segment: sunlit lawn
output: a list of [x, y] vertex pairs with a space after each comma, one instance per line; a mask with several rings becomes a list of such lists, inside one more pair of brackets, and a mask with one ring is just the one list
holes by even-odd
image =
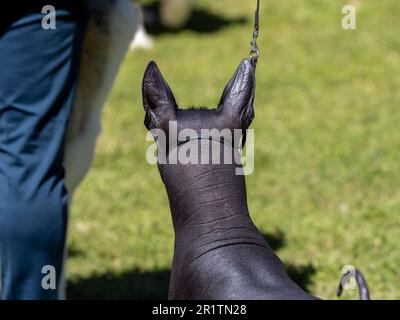
[[[295, 279], [310, 292], [322, 298], [334, 298], [342, 267], [350, 264], [362, 269], [369, 283], [373, 298], [400, 298], [400, 105], [400, 2], [396, 0], [342, 1], [302, 0], [265, 1], [269, 7], [262, 7], [261, 58], [257, 72], [257, 88], [255, 130], [255, 172], [247, 180], [250, 211], [255, 223], [271, 242]], [[156, 167], [148, 165], [145, 159], [146, 146], [141, 97], [141, 80], [148, 60], [156, 60], [173, 89], [180, 106], [216, 106], [224, 87], [242, 58], [248, 55], [255, 1], [231, 0], [197, 0], [198, 16], [188, 28], [176, 33], [161, 33], [157, 35], [155, 48], [150, 51], [137, 51], [128, 54], [104, 112], [103, 133], [98, 143], [96, 159], [89, 175], [77, 193], [73, 203], [70, 226], [68, 277], [70, 298], [166, 298], [174, 237], [166, 194]], [[341, 7], [350, 2], [357, 6], [357, 31], [346, 31], [341, 28]], [[344, 298], [357, 298], [357, 292], [346, 292]]]

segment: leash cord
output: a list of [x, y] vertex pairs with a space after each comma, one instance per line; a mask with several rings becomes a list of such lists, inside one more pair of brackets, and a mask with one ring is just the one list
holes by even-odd
[[259, 34], [259, 25], [260, 5], [260, 0], [257, 0], [257, 7], [255, 13], [254, 25], [253, 38], [251, 42], [251, 46], [252, 48], [250, 54], [250, 60], [252, 64], [254, 69], [256, 69], [257, 64], [259, 56], [260, 56], [259, 48], [257, 42], [257, 41]]

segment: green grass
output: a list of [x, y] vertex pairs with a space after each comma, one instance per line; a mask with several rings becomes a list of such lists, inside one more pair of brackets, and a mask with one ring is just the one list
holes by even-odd
[[[250, 210], [255, 223], [271, 242], [295, 279], [310, 292], [322, 298], [334, 298], [342, 267], [350, 263], [364, 271], [374, 299], [400, 298], [400, 111], [400, 2], [396, 0], [343, 1], [303, 0], [263, 1], [260, 43], [262, 53], [257, 72], [257, 88], [255, 130], [255, 172], [247, 180]], [[242, 58], [248, 55], [255, 1], [231, 0], [198, 0], [197, 7], [214, 15], [202, 20], [212, 29], [219, 25], [216, 17], [224, 18], [223, 28], [201, 32], [186, 29], [176, 33], [159, 33], [153, 51], [138, 51], [128, 54], [104, 112], [103, 129], [92, 170], [74, 198], [69, 234], [70, 257], [68, 267], [70, 298], [166, 298], [174, 237], [166, 194], [156, 167], [148, 165], [145, 159], [146, 143], [141, 100], [141, 80], [148, 60], [156, 60], [171, 86], [181, 106], [205, 105], [215, 107], [224, 87]], [[341, 6], [350, 2], [357, 6], [357, 31], [346, 31], [341, 28]], [[346, 292], [344, 298], [357, 298], [357, 292]]]

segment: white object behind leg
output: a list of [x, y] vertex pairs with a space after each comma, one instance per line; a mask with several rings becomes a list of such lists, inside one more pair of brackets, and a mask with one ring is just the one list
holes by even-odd
[[144, 24], [144, 17], [143, 12], [139, 5], [135, 4], [136, 9], [138, 13], [139, 20], [139, 24], [133, 39], [130, 45], [130, 50], [134, 50], [138, 48], [146, 49], [150, 49], [154, 46], [154, 41], [152, 37], [147, 33]]
[[65, 155], [64, 163], [66, 172], [66, 185], [71, 195], [87, 173], [93, 158], [96, 140], [101, 130], [101, 119], [102, 109], [107, 98], [134, 33], [138, 26], [138, 11], [129, 0], [90, 0], [92, 16], [86, 36], [81, 62], [80, 74], [76, 99], [72, 112], [66, 136]]
[[[139, 13], [130, 0], [90, 0], [91, 12], [91, 19], [89, 23], [84, 45], [81, 61], [80, 74], [77, 93], [66, 135], [64, 162], [66, 187], [72, 197], [74, 192], [89, 170], [94, 156], [97, 138], [101, 130], [101, 120], [102, 110], [118, 72], [119, 68], [128, 49], [131, 40], [139, 24]], [[59, 299], [65, 299], [65, 260], [67, 255], [65, 250], [64, 265], [59, 285]]]

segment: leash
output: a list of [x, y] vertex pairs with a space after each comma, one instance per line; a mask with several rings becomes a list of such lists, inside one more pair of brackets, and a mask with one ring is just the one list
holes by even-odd
[[257, 40], [259, 36], [259, 32], [260, 24], [259, 26], [260, 6], [260, 0], [257, 0], [257, 7], [255, 13], [254, 23], [253, 38], [250, 44], [251, 44], [250, 60], [253, 66], [254, 70], [255, 70], [257, 65], [258, 59], [260, 55], [259, 48], [257, 42]]
[[[358, 286], [359, 292], [360, 300], [371, 300], [370, 298], [370, 294], [367, 282], [363, 274], [357, 269], [355, 269], [355, 279]], [[348, 279], [350, 275], [350, 271], [347, 272], [347, 273], [343, 275], [340, 281], [337, 291], [337, 297], [341, 297], [344, 289], [343, 287], [343, 283], [348, 280]]]
[[[249, 59], [253, 67], [254, 73], [254, 77], [257, 65], [258, 60], [260, 56], [260, 53], [259, 48], [257, 42], [259, 36], [260, 22], [260, 0], [257, 0], [257, 5], [255, 13], [254, 21], [254, 25], [252, 41], [250, 43], [251, 47], [251, 51], [249, 57]], [[245, 146], [247, 135], [247, 131], [243, 128], [241, 150], [243, 150]]]

